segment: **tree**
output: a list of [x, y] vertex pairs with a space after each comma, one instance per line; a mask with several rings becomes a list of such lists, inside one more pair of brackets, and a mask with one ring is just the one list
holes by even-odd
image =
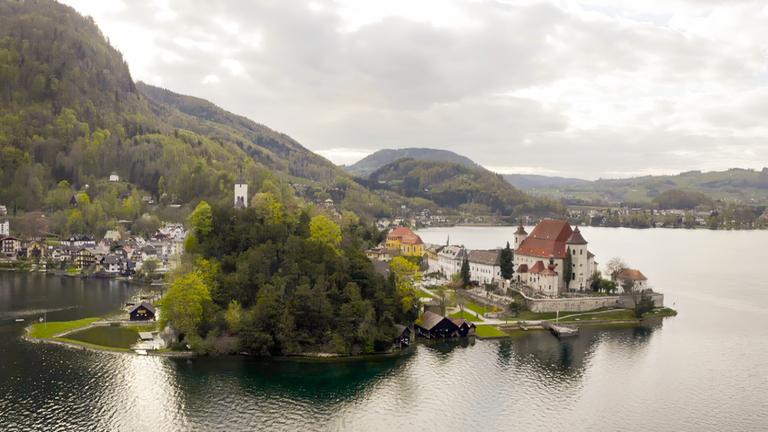
[[442, 315], [446, 315], [447, 308], [449, 299], [449, 294], [446, 286], [443, 285], [435, 289], [436, 298], [440, 307]]
[[213, 229], [213, 214], [211, 206], [205, 201], [200, 201], [188, 218], [190, 229], [199, 234], [204, 236], [209, 234]]
[[627, 268], [627, 264], [619, 257], [613, 257], [606, 265], [606, 267], [611, 278], [611, 279], [615, 279], [620, 271]]
[[239, 332], [242, 327], [243, 314], [241, 305], [238, 301], [233, 299], [230, 302], [224, 316], [225, 320], [230, 331], [235, 334]]
[[469, 263], [467, 257], [464, 257], [461, 267], [460, 274], [462, 285], [464, 288], [470, 285], [471, 281], [470, 268]]
[[336, 251], [341, 243], [342, 235], [341, 228], [329, 218], [323, 214], [319, 214], [310, 220], [310, 239], [332, 247]]
[[563, 261], [563, 275], [566, 287], [569, 288], [572, 278], [573, 274], [573, 268], [571, 252], [566, 247], [566, 255]]
[[390, 270], [395, 282], [395, 287], [401, 299], [402, 309], [406, 313], [416, 306], [417, 293], [416, 286], [421, 278], [418, 265], [407, 259], [401, 256], [396, 256], [390, 262]]
[[507, 280], [512, 279], [514, 273], [513, 256], [513, 252], [508, 241], [505, 248], [501, 250], [500, 257], [500, 268], [502, 277]]
[[203, 279], [197, 272], [191, 272], [177, 278], [171, 285], [168, 291], [161, 301], [162, 310], [161, 319], [161, 327], [169, 324], [183, 334], [190, 335], [196, 334], [198, 328], [203, 321], [206, 303], [211, 301], [210, 293], [208, 287], [204, 284]]

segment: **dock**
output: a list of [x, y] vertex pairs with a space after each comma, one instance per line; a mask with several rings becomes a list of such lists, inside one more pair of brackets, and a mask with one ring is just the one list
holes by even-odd
[[541, 325], [544, 329], [548, 329], [552, 334], [559, 338], [578, 336], [578, 328], [574, 327], [555, 324], [548, 321], [542, 321]]

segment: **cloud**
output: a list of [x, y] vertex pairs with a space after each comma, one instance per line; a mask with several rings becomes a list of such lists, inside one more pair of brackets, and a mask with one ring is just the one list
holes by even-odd
[[326, 157], [347, 163], [379, 148], [436, 147], [456, 151], [490, 167], [505, 167], [582, 177], [626, 176], [633, 173], [755, 167], [768, 158], [768, 129], [761, 124], [768, 111], [766, 58], [768, 35], [768, 10], [760, 1], [690, 0], [656, 0], [645, 2], [605, 0], [559, 1], [523, 1], [448, 0], [372, 2], [319, 0], [311, 2], [234, 0], [230, 2], [137, 0], [127, 4], [67, 0], [81, 12], [93, 15], [105, 34], [123, 52], [136, 78], [165, 84], [175, 91], [202, 97], [290, 135]]

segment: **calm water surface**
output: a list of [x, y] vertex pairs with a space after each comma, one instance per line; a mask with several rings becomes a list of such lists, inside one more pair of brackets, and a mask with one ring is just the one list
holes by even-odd
[[[728, 232], [583, 228], [583, 233], [600, 263], [618, 255], [642, 271], [680, 312], [678, 317], [638, 327], [616, 330], [587, 330], [574, 340], [562, 342], [542, 332], [514, 340], [419, 346], [414, 354], [401, 359], [333, 364], [274, 362], [240, 358], [179, 360], [77, 351], [20, 341], [24, 325], [13, 322], [19, 316], [34, 320], [46, 310], [50, 321], [89, 316], [114, 310], [133, 292], [131, 286], [107, 281], [84, 281], [38, 275], [0, 273], [0, 431], [58, 431], [317, 430], [388, 431], [475, 430], [578, 431], [595, 430], [768, 431], [768, 343], [764, 329], [768, 314], [768, 232]], [[424, 230], [420, 232], [426, 242], [443, 243], [449, 233], [452, 241], [474, 248], [502, 247], [515, 228], [460, 228]]]

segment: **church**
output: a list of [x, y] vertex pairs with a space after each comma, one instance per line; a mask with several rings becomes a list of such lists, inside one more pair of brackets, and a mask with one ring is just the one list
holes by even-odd
[[[574, 230], [566, 220], [543, 219], [529, 235], [521, 224], [514, 235], [514, 254], [515, 280], [527, 285], [538, 293], [553, 297], [567, 291], [581, 291], [588, 288], [588, 281], [590, 277], [598, 268], [593, 255], [587, 248], [587, 242], [581, 234], [577, 226]], [[571, 264], [571, 269], [563, 269], [569, 255]], [[566, 285], [566, 272], [570, 273], [570, 280]]]

